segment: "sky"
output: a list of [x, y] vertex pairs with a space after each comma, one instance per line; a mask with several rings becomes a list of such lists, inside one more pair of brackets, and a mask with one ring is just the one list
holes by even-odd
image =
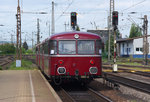
[[[55, 4], [55, 33], [57, 33], [71, 30], [70, 23], [70, 12], [76, 12], [78, 13], [77, 18], [77, 22], [82, 32], [83, 31], [92, 30], [99, 29], [103, 29], [107, 28], [108, 24], [109, 8], [109, 4], [110, 0], [53, 0]], [[35, 44], [36, 43], [37, 23], [37, 18], [41, 19], [40, 20], [40, 31], [41, 41], [48, 37], [51, 33], [51, 16], [52, 0], [20, 0], [21, 11], [23, 11], [23, 13], [21, 13], [22, 35], [22, 42], [27, 41], [28, 45], [31, 45], [32, 34], [33, 35], [34, 43]], [[146, 15], [148, 16], [148, 21], [150, 18], [150, 0], [114, 0], [115, 2], [115, 10], [119, 12], [119, 23], [118, 28], [123, 37], [129, 36], [131, 24], [134, 23], [139, 26], [142, 27], [143, 22], [141, 18], [143, 18], [145, 14]], [[0, 41], [10, 41], [11, 39], [11, 35], [13, 35], [13, 41], [17, 40], [16, 39], [16, 16], [17, 10], [18, 0], [0, 0]], [[47, 12], [47, 14], [35, 14], [35, 12]], [[65, 28], [65, 24], [67, 24], [66, 29]], [[150, 30], [150, 28], [148, 28], [148, 33]], [[134, 14], [130, 12], [135, 12]], [[50, 29], [50, 34], [49, 32]]]

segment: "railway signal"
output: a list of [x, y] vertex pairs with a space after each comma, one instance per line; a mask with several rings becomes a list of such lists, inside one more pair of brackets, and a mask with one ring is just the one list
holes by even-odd
[[118, 68], [117, 67], [116, 60], [116, 56], [117, 52], [116, 54], [117, 50], [116, 37], [116, 33], [118, 22], [118, 11], [113, 11], [112, 14], [112, 23], [114, 31], [114, 61], [113, 72], [117, 72]]
[[113, 26], [117, 26], [118, 24], [118, 11], [113, 11], [112, 14], [112, 24]]
[[77, 13], [75, 12], [71, 12], [71, 26], [73, 29], [74, 31], [77, 24]]

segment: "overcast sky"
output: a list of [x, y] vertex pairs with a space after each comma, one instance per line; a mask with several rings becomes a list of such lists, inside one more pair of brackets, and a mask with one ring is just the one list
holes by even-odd
[[[82, 27], [81, 31], [85, 31], [89, 29], [96, 29], [95, 24], [98, 28], [99, 29], [103, 29], [107, 27], [107, 20], [109, 12], [109, 4], [110, 0], [54, 0], [55, 4], [55, 32], [57, 33], [66, 31], [65, 30], [65, 23], [70, 25], [70, 12], [77, 12], [78, 14], [78, 24], [81, 29]], [[45, 15], [41, 14], [22, 13], [21, 17], [22, 21], [22, 32], [23, 43], [25, 40], [25, 35], [29, 45], [31, 45], [32, 32], [33, 32], [33, 36], [35, 41], [34, 44], [36, 41], [37, 23], [37, 18], [41, 19], [40, 20], [40, 29], [42, 38], [40, 39], [42, 40], [49, 36], [49, 22], [51, 25], [51, 9], [52, 5], [51, 4], [52, 0], [22, 0], [20, 1], [21, 9], [24, 12], [45, 12], [49, 13]], [[144, 18], [144, 15], [148, 15], [148, 21], [150, 18], [150, 0], [115, 0], [115, 10], [119, 11], [119, 25], [118, 27], [123, 37], [128, 36], [130, 31], [131, 24], [134, 22], [135, 23], [141, 27], [143, 22], [140, 18]], [[16, 39], [15, 34], [16, 36], [16, 16], [15, 16], [17, 12], [17, 0], [1, 0], [0, 7], [0, 25], [4, 25], [5, 26], [0, 26], [0, 41], [3, 40], [9, 40], [9, 42], [11, 38], [10, 35], [12, 34], [14, 35], [13, 39], [15, 40]], [[67, 31], [70, 31], [70, 26], [67, 26]], [[136, 12], [135, 14], [131, 14], [131, 12]], [[51, 26], [50, 29], [51, 31]]]

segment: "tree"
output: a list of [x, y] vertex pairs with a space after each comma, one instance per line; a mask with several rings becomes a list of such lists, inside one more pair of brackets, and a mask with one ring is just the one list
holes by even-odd
[[[114, 34], [111, 30], [110, 43], [110, 55], [111, 57], [114, 56]], [[116, 32], [116, 39], [120, 39], [121, 37], [121, 35], [119, 29], [117, 29]], [[106, 46], [106, 52], [104, 53], [108, 53], [108, 41], [107, 39]]]
[[[113, 56], [114, 50], [114, 37], [111, 33], [110, 42], [110, 53], [111, 51], [110, 55]], [[108, 53], [108, 41], [107, 39], [106, 46], [106, 50]]]
[[80, 31], [80, 29], [78, 25], [77, 24], [76, 31]]
[[23, 48], [26, 50], [28, 50], [28, 46], [26, 42], [26, 40], [23, 44]]
[[0, 46], [0, 54], [14, 54], [15, 52], [15, 48], [13, 44], [7, 44], [9, 43], [1, 45]]
[[136, 24], [132, 24], [131, 27], [130, 31], [130, 35], [129, 38], [137, 37], [142, 36], [142, 33], [140, 27], [135, 25]]

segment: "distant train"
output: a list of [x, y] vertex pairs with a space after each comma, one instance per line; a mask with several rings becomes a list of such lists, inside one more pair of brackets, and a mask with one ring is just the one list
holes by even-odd
[[74, 31], [72, 32], [67, 32], [56, 34], [53, 35], [45, 40], [41, 43], [36, 46], [36, 60], [37, 64], [40, 68], [42, 72], [52, 80], [55, 84], [59, 84], [64, 81], [73, 80], [78, 80], [82, 82], [84, 82], [92, 80], [94, 78], [100, 78], [102, 74], [102, 60], [101, 56], [102, 50], [102, 41], [100, 37], [100, 36], [97, 35], [92, 33], [82, 32], [78, 32]]

